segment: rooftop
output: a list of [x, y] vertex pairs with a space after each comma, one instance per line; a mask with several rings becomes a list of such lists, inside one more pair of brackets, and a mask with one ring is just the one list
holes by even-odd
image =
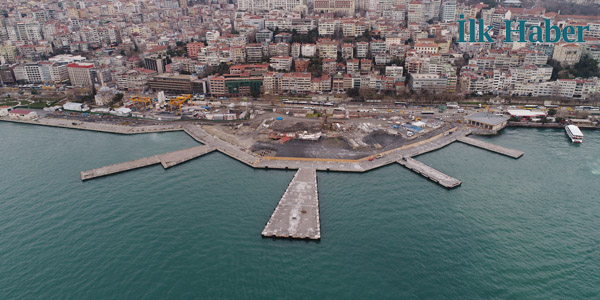
[[479, 112], [474, 114], [473, 114], [466, 117], [467, 120], [470, 120], [484, 124], [493, 126], [498, 125], [508, 120], [510, 118], [509, 117], [502, 115], [497, 115], [492, 113], [484, 112]]

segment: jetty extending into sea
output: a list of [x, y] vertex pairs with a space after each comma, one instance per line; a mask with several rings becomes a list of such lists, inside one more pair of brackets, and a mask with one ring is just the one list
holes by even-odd
[[316, 170], [311, 168], [300, 168], [296, 173], [263, 230], [262, 235], [266, 237], [311, 239], [320, 240], [320, 226], [319, 207]]
[[160, 163], [164, 169], [167, 169], [216, 150], [214, 147], [205, 145], [158, 155], [153, 156], [116, 164], [81, 172], [81, 180], [83, 181], [119, 173]]

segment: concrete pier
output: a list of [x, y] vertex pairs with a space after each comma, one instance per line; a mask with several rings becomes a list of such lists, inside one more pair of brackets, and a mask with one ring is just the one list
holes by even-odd
[[106, 176], [126, 171], [149, 166], [160, 163], [160, 160], [158, 156], [152, 156], [127, 162], [116, 164], [81, 172], [81, 180], [83, 181], [99, 177]]
[[213, 146], [199, 146], [197, 147], [191, 148], [179, 151], [172, 152], [160, 155], [159, 156], [162, 166], [166, 169], [188, 161], [216, 150]]
[[270, 218], [262, 232], [262, 236], [269, 237], [308, 239], [320, 239], [320, 222], [316, 170], [312, 168], [301, 168], [296, 173]]
[[193, 138], [201, 143], [215, 147], [218, 151], [223, 153], [229, 156], [250, 166], [254, 166], [254, 164], [258, 158], [238, 148], [238, 147], [220, 139], [212, 136], [199, 126], [195, 125], [188, 124], [183, 126], [184, 131]]
[[449, 189], [456, 187], [461, 185], [461, 181], [445, 174], [427, 165], [412, 158], [406, 157], [405, 158], [397, 161], [398, 163], [415, 172]]
[[115, 164], [86, 171], [82, 171], [80, 175], [82, 181], [123, 172], [156, 164], [161, 164], [166, 169], [214, 151], [216, 149], [211, 146], [200, 146], [192, 148], [167, 153], [144, 158], [122, 163]]
[[524, 153], [520, 151], [503, 147], [489, 143], [464, 136], [457, 138], [457, 141], [480, 148], [493, 152], [514, 158], [516, 159], [521, 157]]

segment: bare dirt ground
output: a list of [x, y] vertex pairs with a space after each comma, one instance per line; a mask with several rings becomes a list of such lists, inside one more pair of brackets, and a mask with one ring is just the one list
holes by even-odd
[[[353, 149], [346, 141], [341, 138], [323, 138], [318, 141], [309, 141], [293, 140], [283, 144], [276, 141], [258, 141], [254, 143], [250, 149], [255, 152], [259, 152], [262, 150], [269, 150], [267, 155], [273, 155], [279, 157], [327, 158], [348, 159], [358, 159], [381, 152], [393, 149], [427, 139], [449, 129], [449, 127], [443, 127], [422, 135], [415, 139], [407, 139], [400, 136], [389, 135], [383, 131], [376, 131], [368, 135], [364, 140], [371, 147], [365, 147], [357, 149]], [[382, 146], [380, 148], [375, 148], [376, 143]]]

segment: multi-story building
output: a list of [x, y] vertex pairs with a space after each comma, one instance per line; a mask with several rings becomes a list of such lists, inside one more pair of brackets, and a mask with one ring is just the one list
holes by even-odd
[[373, 40], [370, 44], [370, 50], [373, 55], [384, 53], [387, 51], [387, 46], [384, 40]]
[[402, 77], [404, 76], [403, 67], [401, 66], [391, 65], [393, 66], [386, 66], [385, 69], [385, 76], [388, 77], [394, 77], [392, 78]]
[[245, 48], [246, 48], [246, 60], [249, 62], [258, 62], [262, 61], [263, 56], [263, 52], [262, 45], [260, 44], [247, 44]]
[[354, 55], [354, 46], [351, 44], [342, 44], [341, 48], [341, 52], [342, 58], [347, 59], [352, 59]]
[[256, 96], [261, 93], [263, 82], [263, 76], [250, 76], [246, 73], [244, 74], [227, 74], [220, 76], [209, 77], [209, 86], [210, 94], [214, 96], [249, 96], [253, 95]]
[[154, 91], [163, 91], [168, 94], [184, 94], [205, 93], [206, 91], [205, 85], [204, 81], [200, 80], [197, 77], [190, 75], [159, 74], [150, 78], [148, 81], [148, 88]]
[[72, 63], [67, 65], [67, 68], [71, 85], [79, 87], [91, 87], [93, 84], [92, 69], [95, 65], [92, 63]]
[[437, 54], [439, 48], [437, 44], [433, 43], [417, 43], [413, 46], [417, 54]]
[[353, 15], [355, 11], [355, 0], [314, 0], [314, 11], [317, 13], [331, 13], [349, 16]]
[[13, 70], [13, 67], [6, 65], [0, 65], [0, 84], [12, 84], [16, 82], [15, 77]]
[[230, 67], [230, 74], [240, 74], [247, 73], [251, 76], [255, 76], [264, 74], [269, 71], [268, 70], [269, 65], [267, 64], [246, 64], [242, 65], [234, 65]]
[[299, 9], [306, 6], [306, 0], [238, 0], [238, 9], [243, 11], [256, 12], [263, 12], [276, 9], [280, 9], [286, 11], [291, 11]]
[[151, 70], [155, 71], [159, 74], [165, 73], [166, 69], [167, 62], [165, 57], [154, 55], [151, 56], [147, 57], [144, 58], [144, 62], [145, 68]]
[[373, 64], [372, 60], [368, 59], [361, 59], [360, 62], [360, 70], [364, 72], [370, 72], [373, 66]]
[[346, 61], [346, 72], [349, 74], [355, 74], [360, 72], [360, 60], [358, 59], [350, 59]]
[[337, 25], [339, 21], [337, 20], [329, 19], [325, 19], [327, 20], [321, 20], [318, 25], [318, 34], [321, 36], [329, 35], [333, 35], [335, 32]]
[[246, 60], [246, 55], [245, 48], [241, 46], [230, 47], [230, 58], [231, 62], [235, 63], [239, 63], [247, 61]]
[[331, 79], [328, 75], [324, 75], [316, 78], [312, 78], [311, 83], [311, 92], [316, 93], [326, 93], [331, 91]]
[[320, 57], [327, 58], [331, 58], [336, 59], [337, 57], [337, 42], [335, 41], [330, 40], [326, 39], [322, 39], [317, 42], [317, 46], [319, 54]]
[[273, 32], [267, 29], [263, 29], [261, 30], [260, 30], [256, 33], [255, 38], [257, 43], [270, 43], [273, 39]]
[[311, 73], [285, 73], [282, 77], [282, 81], [281, 88], [282, 92], [287, 93], [309, 93], [311, 90]]
[[135, 68], [137, 69], [130, 70], [117, 76], [117, 84], [119, 88], [124, 90], [138, 92], [143, 92], [147, 87], [148, 80], [158, 73], [155, 71], [142, 68]]
[[284, 71], [288, 72], [291, 70], [292, 62], [292, 57], [288, 56], [275, 56], [270, 58], [270, 65], [274, 70], [279, 71]]
[[271, 56], [288, 56], [290, 53], [290, 46], [289, 44], [284, 42], [279, 42], [281, 43], [273, 43], [269, 44], [268, 48], [270, 57]]
[[293, 43], [291, 46], [291, 55], [293, 58], [297, 58], [300, 57], [301, 53], [301, 44], [299, 43]]
[[447, 78], [441, 76], [436, 74], [414, 74], [410, 73], [410, 89], [415, 92], [420, 91], [427, 91], [437, 93], [445, 92], [447, 89], [448, 82]]
[[282, 79], [283, 75], [282, 73], [272, 72], [268, 72], [264, 74], [263, 79], [263, 92], [266, 94], [280, 94], [281, 92]]
[[423, 14], [423, 3], [420, 1], [413, 0], [408, 3], [407, 12], [408, 19], [408, 23], [423, 23], [425, 20]]
[[294, 60], [294, 71], [297, 72], [307, 72], [310, 64], [310, 60], [308, 59], [303, 58], [299, 58]]
[[356, 45], [356, 57], [359, 58], [363, 58], [367, 57], [369, 49], [369, 43], [367, 42], [357, 42]]
[[323, 74], [332, 75], [336, 73], [337, 71], [337, 62], [335, 59], [329, 58], [324, 58], [322, 64], [322, 68]]
[[443, 22], [454, 22], [456, 19], [456, 5], [457, 5], [455, 0], [446, 0], [441, 4], [440, 13], [440, 20]]
[[302, 44], [301, 49], [301, 55], [304, 57], [314, 57], [316, 54], [316, 50], [317, 48], [315, 44]]
[[187, 44], [187, 49], [188, 57], [196, 59], [198, 58], [198, 53], [200, 53], [205, 46], [204, 43], [200, 42], [191, 42]]
[[4, 42], [0, 47], [0, 62], [7, 63], [12, 63], [16, 62], [16, 58], [17, 54], [16, 47], [7, 43], [8, 42]]
[[69, 81], [69, 76], [67, 68], [67, 64], [62, 64], [48, 61], [44, 61], [39, 63], [40, 72], [42, 77], [42, 82], [53, 83], [61, 83]]
[[583, 47], [579, 44], [560, 43], [554, 46], [554, 50], [553, 59], [559, 62], [563, 65], [573, 65], [580, 61], [583, 51]]

